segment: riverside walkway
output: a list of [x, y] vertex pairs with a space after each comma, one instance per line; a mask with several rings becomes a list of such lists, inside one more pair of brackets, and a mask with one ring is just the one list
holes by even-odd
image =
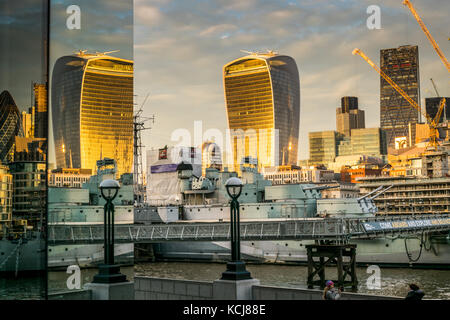
[[[300, 240], [325, 240], [336, 241], [345, 243], [352, 239], [367, 239], [382, 238], [387, 236], [414, 235], [448, 232], [450, 231], [450, 214], [443, 215], [428, 215], [382, 216], [358, 219], [354, 218], [295, 219], [266, 221], [249, 221], [241, 222], [240, 227], [241, 241]], [[172, 241], [230, 241], [230, 222], [175, 222], [164, 224], [149, 224], [115, 225], [115, 243], [154, 243]], [[86, 244], [103, 243], [104, 231], [103, 225], [48, 225], [48, 245], [77, 244]]]

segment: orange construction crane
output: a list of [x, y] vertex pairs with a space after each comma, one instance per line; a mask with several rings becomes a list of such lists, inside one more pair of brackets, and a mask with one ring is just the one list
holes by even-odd
[[403, 0], [403, 4], [407, 6], [410, 10], [422, 29], [425, 34], [431, 43], [433, 47], [446, 67], [449, 72], [450, 72], [450, 65], [443, 53], [434, 39], [431, 35], [420, 17], [417, 13], [416, 11], [409, 0]]
[[438, 144], [437, 140], [439, 135], [438, 130], [439, 125], [438, 123], [445, 105], [446, 99], [442, 97], [438, 112], [433, 120], [427, 113], [423, 111], [417, 103], [412, 99], [388, 76], [359, 49], [355, 48], [352, 53], [354, 55], [358, 54], [360, 56], [374, 69], [405, 99], [409, 102], [409, 104], [425, 116], [429, 124], [429, 140], [428, 147], [437, 150]]

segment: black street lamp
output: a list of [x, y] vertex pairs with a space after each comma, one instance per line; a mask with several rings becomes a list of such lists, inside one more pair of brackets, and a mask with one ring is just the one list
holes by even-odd
[[243, 185], [241, 180], [237, 177], [233, 177], [228, 179], [225, 184], [228, 195], [231, 197], [230, 210], [231, 239], [231, 260], [227, 264], [227, 270], [222, 273], [222, 280], [241, 280], [252, 279], [249, 272], [246, 270], [244, 261], [240, 261], [241, 257], [240, 252], [240, 228], [239, 203], [237, 200], [241, 193]]
[[126, 276], [120, 273], [120, 266], [114, 264], [114, 208], [113, 199], [117, 196], [120, 186], [117, 180], [108, 179], [100, 182], [100, 190], [102, 195], [106, 202], [104, 208], [104, 264], [99, 265], [99, 273], [94, 276], [93, 283], [115, 283], [127, 281]]

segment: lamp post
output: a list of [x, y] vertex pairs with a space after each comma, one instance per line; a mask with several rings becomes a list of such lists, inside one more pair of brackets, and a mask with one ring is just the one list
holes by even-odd
[[242, 191], [243, 184], [241, 180], [235, 176], [226, 181], [225, 185], [228, 195], [232, 198], [230, 205], [231, 249], [231, 260], [227, 264], [227, 270], [222, 273], [222, 280], [241, 280], [252, 279], [249, 272], [245, 269], [245, 263], [241, 261], [240, 250], [240, 227], [239, 204], [238, 199]]
[[120, 266], [114, 264], [114, 208], [113, 199], [117, 196], [120, 186], [117, 180], [108, 179], [101, 182], [99, 187], [102, 195], [106, 202], [104, 208], [104, 264], [99, 265], [99, 273], [94, 276], [93, 283], [115, 283], [127, 281], [126, 276], [120, 273]]

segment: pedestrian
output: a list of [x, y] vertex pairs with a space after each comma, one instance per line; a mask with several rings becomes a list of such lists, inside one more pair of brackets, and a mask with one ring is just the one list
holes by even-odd
[[409, 288], [412, 290], [410, 290], [405, 298], [405, 300], [422, 300], [425, 294], [416, 284], [412, 283], [413, 284], [409, 284]]
[[329, 280], [326, 282], [326, 286], [323, 293], [323, 299], [326, 300], [336, 300], [340, 299], [341, 295], [341, 290], [339, 289], [337, 290], [335, 289], [333, 281]]

